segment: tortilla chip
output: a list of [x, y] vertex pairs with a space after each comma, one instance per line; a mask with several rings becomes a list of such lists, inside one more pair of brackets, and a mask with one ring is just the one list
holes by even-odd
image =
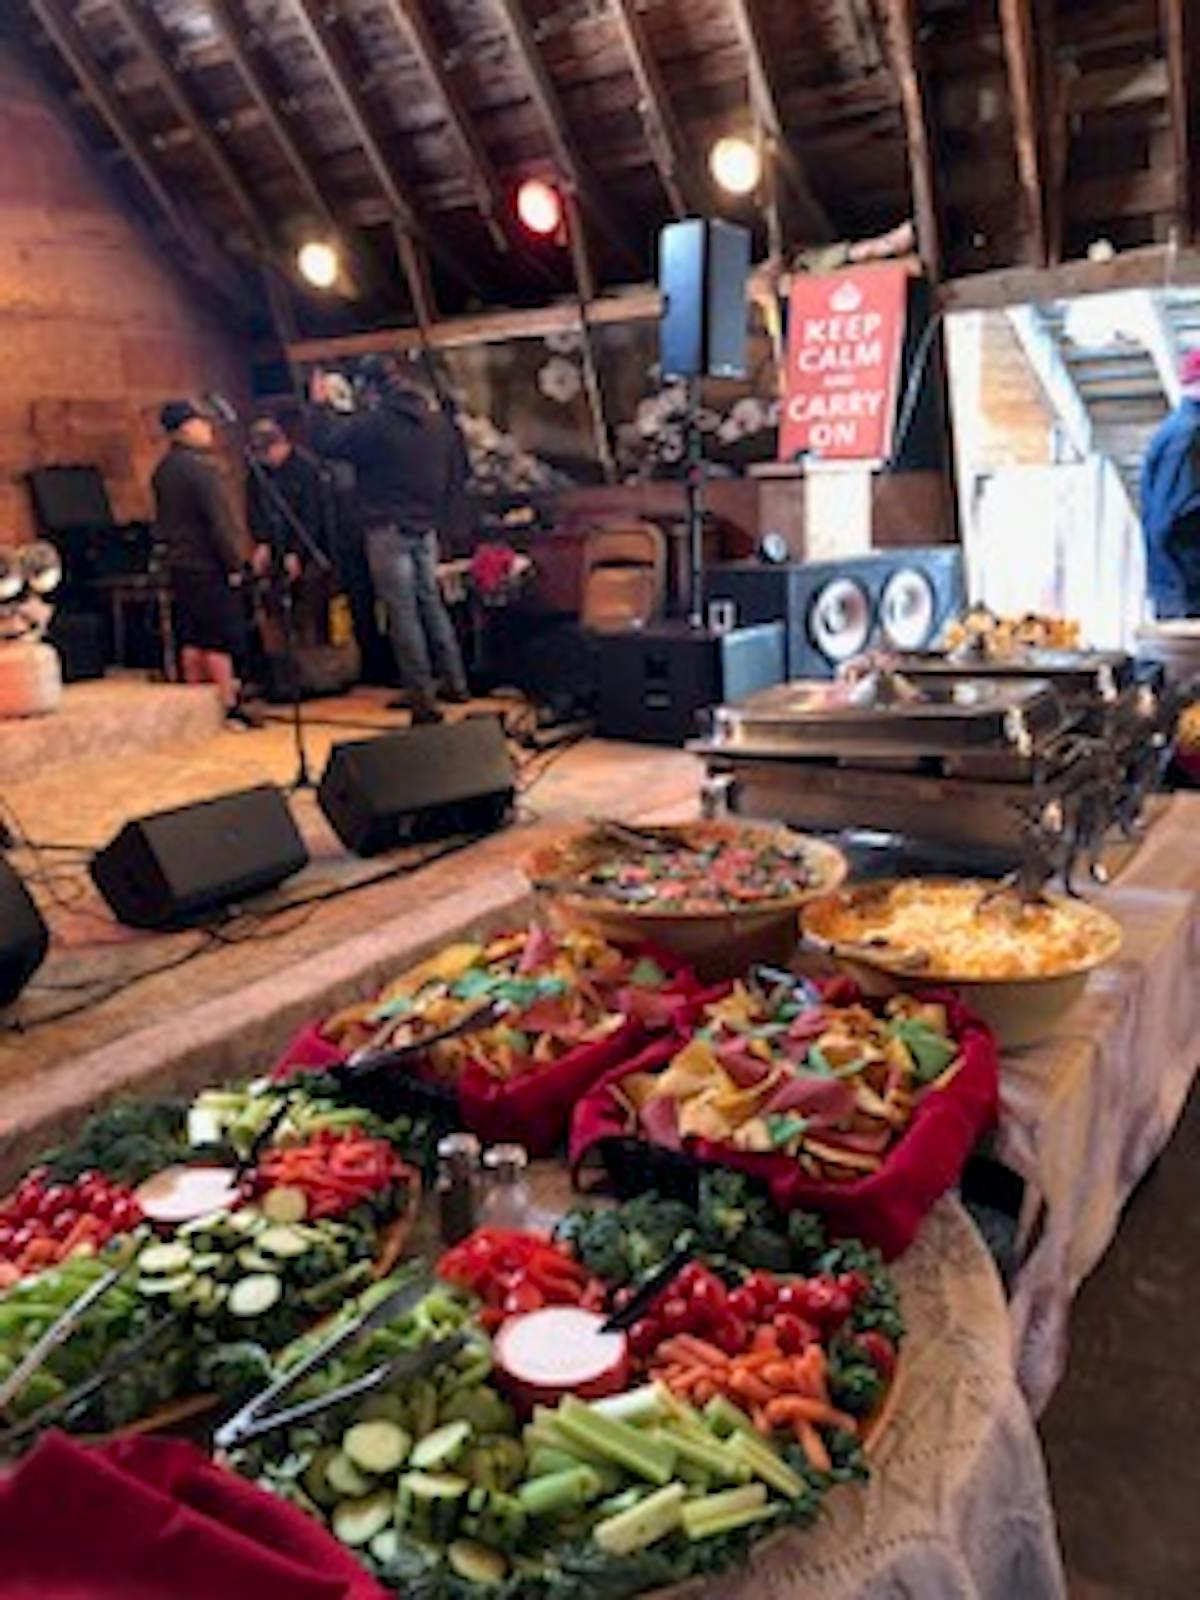
[[713, 1047], [705, 1040], [695, 1037], [675, 1055], [667, 1068], [658, 1078], [658, 1094], [684, 1100], [709, 1087], [716, 1081], [729, 1082], [721, 1068]]

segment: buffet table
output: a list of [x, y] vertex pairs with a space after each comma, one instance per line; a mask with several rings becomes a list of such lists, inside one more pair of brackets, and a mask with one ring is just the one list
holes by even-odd
[[1036, 1415], [1045, 1407], [1065, 1366], [1070, 1305], [1083, 1280], [1095, 1268], [1116, 1231], [1124, 1204], [1166, 1144], [1180, 1116], [1200, 1060], [1200, 987], [1195, 980], [1200, 947], [1200, 860], [1194, 844], [1200, 824], [1200, 795], [1177, 795], [1170, 801], [1128, 871], [1111, 887], [1088, 896], [1119, 919], [1127, 940], [1120, 960], [1094, 974], [1082, 1001], [1067, 1015], [1052, 1041], [1004, 1056], [1001, 1080], [1002, 1111], [998, 1155], [1028, 1183], [1022, 1241], [1028, 1252], [1016, 1278], [1010, 1309], [1021, 1386]]

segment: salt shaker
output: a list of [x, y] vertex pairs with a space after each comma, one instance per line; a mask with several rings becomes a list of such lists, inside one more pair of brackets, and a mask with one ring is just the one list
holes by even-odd
[[444, 1244], [455, 1245], [476, 1228], [480, 1180], [480, 1143], [476, 1136], [468, 1132], [448, 1134], [439, 1141], [437, 1151], [439, 1167], [436, 1185], [440, 1232]]
[[506, 1143], [493, 1146], [485, 1153], [484, 1162], [487, 1173], [487, 1186], [483, 1207], [483, 1219], [486, 1225], [497, 1229], [521, 1231], [530, 1227], [532, 1198], [526, 1176], [528, 1157], [525, 1147], [517, 1143]]

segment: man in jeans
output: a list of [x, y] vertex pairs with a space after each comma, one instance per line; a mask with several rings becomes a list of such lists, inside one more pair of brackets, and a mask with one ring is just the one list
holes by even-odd
[[440, 722], [437, 695], [454, 704], [470, 699], [459, 643], [440, 594], [436, 572], [438, 531], [453, 522], [465, 482], [465, 453], [458, 430], [446, 412], [433, 411], [418, 388], [394, 359], [373, 357], [364, 370], [365, 406], [349, 415], [338, 415], [329, 405], [345, 382], [315, 372], [310, 391], [315, 408], [310, 437], [319, 454], [349, 462], [356, 470], [355, 510], [376, 592], [385, 605], [393, 650], [405, 695], [398, 703], [412, 708], [414, 723]]

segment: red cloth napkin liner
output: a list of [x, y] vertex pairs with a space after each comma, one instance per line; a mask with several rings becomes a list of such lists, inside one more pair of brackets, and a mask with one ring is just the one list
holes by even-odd
[[213, 1463], [189, 1442], [157, 1438], [131, 1438], [88, 1448], [60, 1433], [50, 1433], [0, 1487], [0, 1600], [387, 1600], [387, 1594], [333, 1537], [304, 1513]]
[[[991, 1031], [950, 993], [932, 993], [928, 997], [946, 1004], [950, 1025], [962, 1052], [962, 1065], [949, 1085], [920, 1097], [910, 1123], [876, 1172], [850, 1182], [835, 1183], [813, 1180], [789, 1155], [748, 1153], [712, 1140], [689, 1139], [683, 1148], [701, 1162], [735, 1168], [763, 1182], [782, 1211], [809, 1209], [822, 1215], [834, 1235], [859, 1237], [878, 1246], [888, 1260], [900, 1255], [911, 1242], [927, 1210], [956, 1183], [975, 1144], [995, 1122], [998, 1106], [999, 1053]], [[659, 1071], [683, 1047], [685, 1033], [672, 1039], [655, 1041], [634, 1059], [609, 1072], [580, 1100], [572, 1118], [569, 1151], [573, 1170], [606, 1139], [630, 1136], [628, 1112], [611, 1091], [629, 1073]], [[840, 979], [826, 990], [826, 998], [837, 1004], [854, 1003], [861, 995], [854, 985]], [[658, 1142], [679, 1148], [665, 1124]]]

